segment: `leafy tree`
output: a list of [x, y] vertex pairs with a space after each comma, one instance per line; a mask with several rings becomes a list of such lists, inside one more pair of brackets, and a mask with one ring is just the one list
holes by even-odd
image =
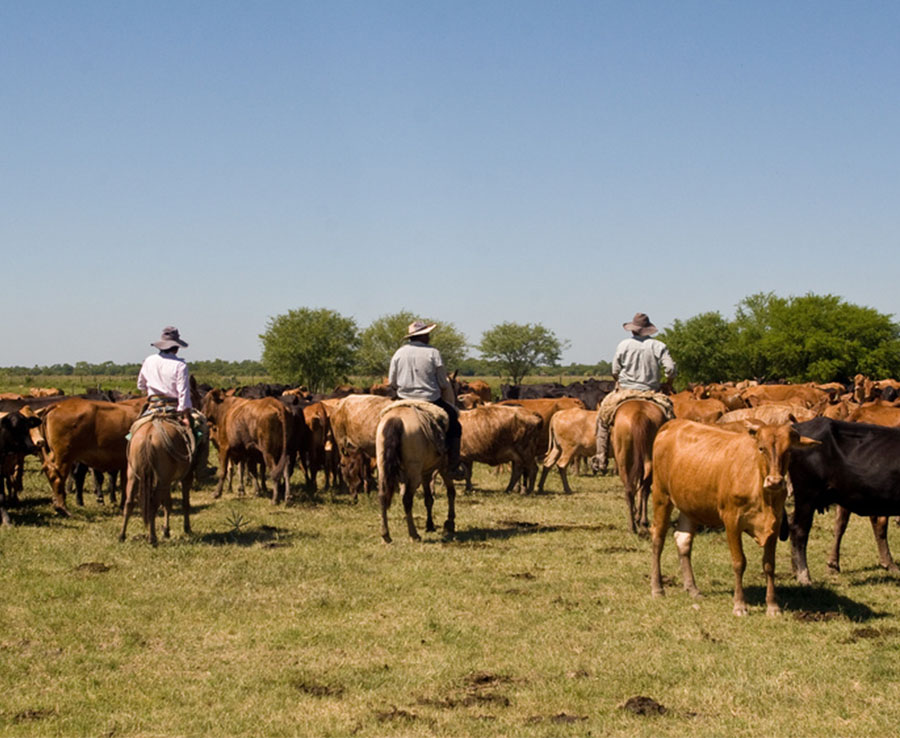
[[[387, 374], [391, 358], [396, 350], [404, 341], [409, 325], [420, 317], [410, 312], [404, 310], [396, 313], [383, 316], [376, 320], [361, 333], [357, 370], [360, 374], [381, 377]], [[430, 344], [440, 351], [445, 366], [450, 373], [459, 368], [464, 362], [467, 343], [465, 336], [451, 323], [443, 322], [432, 319], [423, 319], [425, 322], [438, 324], [431, 335]]]
[[483, 333], [481, 342], [478, 347], [484, 358], [502, 375], [509, 378], [513, 384], [519, 384], [523, 378], [539, 365], [557, 366], [563, 349], [568, 348], [568, 342], [559, 340], [553, 332], [538, 324], [519, 324], [507, 322], [495, 326]]
[[321, 392], [346, 379], [354, 366], [359, 339], [356, 322], [328, 309], [299, 308], [268, 319], [265, 333], [259, 336], [263, 344], [262, 363], [276, 382], [307, 386], [312, 392]]
[[736, 352], [736, 332], [734, 327], [717, 312], [708, 312], [693, 317], [685, 321], [676, 320], [671, 328], [660, 333], [659, 338], [666, 343], [672, 355], [676, 359], [680, 378], [688, 378], [693, 382], [707, 383], [719, 382], [733, 377], [738, 359]]
[[734, 321], [728, 323], [717, 313], [702, 314], [683, 322], [678, 321], [663, 336], [678, 364], [682, 381], [707, 382], [715, 380], [751, 378], [761, 380], [848, 382], [858, 371], [877, 377], [891, 377], [900, 373], [900, 329], [889, 317], [869, 308], [851, 304], [836, 296], [808, 294], [798, 297], [782, 298], [770, 293], [757, 293], [746, 298], [738, 304]]

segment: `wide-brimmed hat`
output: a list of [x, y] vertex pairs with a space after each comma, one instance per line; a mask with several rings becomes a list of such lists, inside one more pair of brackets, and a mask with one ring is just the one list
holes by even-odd
[[647, 314], [639, 312], [635, 314], [631, 322], [622, 324], [625, 329], [641, 336], [649, 336], [658, 332], [657, 327], [651, 323]]
[[161, 350], [171, 349], [177, 347], [188, 347], [188, 343], [181, 339], [177, 328], [170, 326], [163, 328], [161, 334], [161, 340], [151, 343], [151, 345]]
[[411, 338], [417, 336], [421, 336], [429, 334], [436, 326], [435, 322], [430, 324], [418, 320], [411, 323], [408, 327], [408, 332], [404, 338]]

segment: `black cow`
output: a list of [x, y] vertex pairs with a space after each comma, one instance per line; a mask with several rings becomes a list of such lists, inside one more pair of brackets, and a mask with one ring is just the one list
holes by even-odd
[[565, 386], [557, 382], [520, 385], [501, 384], [501, 400], [508, 400], [569, 397], [581, 399], [589, 410], [596, 410], [601, 400], [615, 388], [615, 381], [590, 378], [584, 381], [577, 381]]
[[[7, 454], [34, 454], [37, 450], [29, 435], [30, 430], [41, 424], [41, 419], [37, 417], [27, 417], [16, 411], [11, 411], [0, 419], [0, 460], [4, 459]], [[0, 475], [0, 523], [9, 525], [10, 521], [6, 508], [6, 487], [5, 476]]]
[[[838, 421], [823, 417], [793, 425], [800, 434], [820, 441], [821, 445], [792, 452], [789, 467], [794, 499], [794, 512], [787, 526], [792, 542], [792, 562], [795, 575], [801, 584], [810, 584], [810, 578], [806, 555], [807, 542], [815, 511], [822, 512], [834, 503], [853, 513], [871, 518], [881, 561], [886, 568], [893, 563], [886, 537], [886, 516], [900, 514], [900, 429], [860, 423]], [[838, 523], [832, 561], [836, 565], [841, 532]], [[787, 534], [783, 525], [781, 538], [786, 540]]]

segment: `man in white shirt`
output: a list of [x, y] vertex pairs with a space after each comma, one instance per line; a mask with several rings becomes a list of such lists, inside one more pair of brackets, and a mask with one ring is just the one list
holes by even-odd
[[676, 375], [676, 366], [667, 347], [663, 342], [650, 337], [658, 331], [645, 313], [636, 313], [632, 321], [623, 324], [623, 328], [633, 333], [631, 337], [621, 341], [617, 347], [612, 367], [612, 375], [617, 381], [617, 390], [607, 395], [598, 408], [596, 454], [590, 461], [595, 472], [605, 473], [607, 468], [609, 430], [612, 425], [618, 405], [631, 398], [642, 398], [656, 403], [663, 408], [668, 418], [675, 418], [671, 401], [660, 392], [662, 378], [660, 372], [664, 369], [670, 382]]
[[179, 348], [189, 346], [181, 339], [177, 328], [169, 326], [163, 329], [160, 340], [150, 344], [160, 350], [158, 354], [148, 356], [143, 363], [138, 377], [137, 386], [139, 390], [147, 392], [149, 399], [149, 408], [166, 408], [180, 413], [185, 424], [190, 426], [192, 404], [190, 395], [189, 372], [186, 361], [176, 355]]

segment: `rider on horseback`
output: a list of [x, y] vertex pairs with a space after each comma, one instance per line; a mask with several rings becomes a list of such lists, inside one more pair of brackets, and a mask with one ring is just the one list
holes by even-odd
[[391, 386], [397, 389], [397, 394], [400, 399], [427, 401], [436, 404], [448, 414], [449, 424], [446, 434], [449, 472], [455, 477], [460, 477], [460, 447], [462, 431], [456, 406], [456, 399], [439, 351], [430, 345], [430, 334], [437, 325], [416, 320], [409, 325], [406, 337], [410, 341], [398, 349], [391, 359], [388, 381]]
[[617, 382], [617, 390], [609, 394], [602, 400], [598, 412], [596, 434], [596, 455], [590, 460], [594, 472], [606, 473], [607, 466], [609, 431], [619, 405], [628, 399], [637, 398], [653, 401], [663, 408], [669, 418], [675, 418], [671, 399], [661, 393], [661, 367], [665, 370], [669, 382], [676, 376], [676, 366], [666, 345], [650, 336], [658, 331], [645, 313], [636, 313], [632, 322], [622, 324], [626, 330], [632, 332], [632, 336], [618, 343], [611, 371]]
[[[150, 344], [160, 350], [158, 354], [148, 356], [142, 364], [137, 383], [138, 389], [148, 393], [148, 403], [141, 416], [160, 414], [177, 418], [190, 432], [187, 436], [192, 439], [191, 450], [197, 449], [202, 452], [207, 449], [208, 436], [206, 419], [200, 412], [192, 407], [189, 370], [185, 360], [177, 356], [178, 347], [188, 347], [187, 343], [181, 339], [177, 328], [169, 326], [163, 329], [160, 340]], [[204, 459], [196, 461], [205, 465]], [[135, 424], [142, 423], [140, 418]]]

